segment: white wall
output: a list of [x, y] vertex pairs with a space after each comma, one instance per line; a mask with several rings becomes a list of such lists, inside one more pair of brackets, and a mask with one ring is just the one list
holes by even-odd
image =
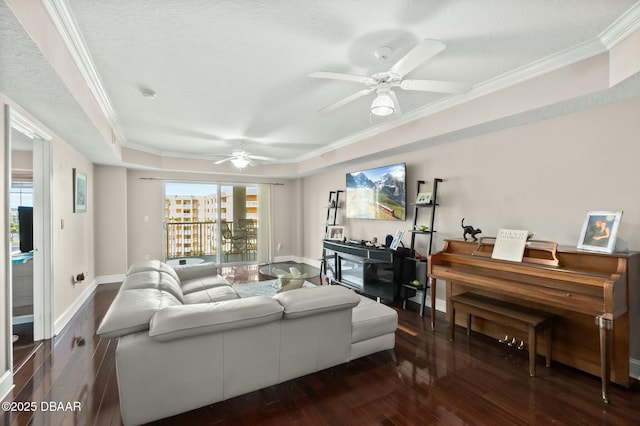
[[96, 276], [110, 276], [123, 274], [128, 268], [127, 247], [128, 218], [127, 211], [127, 171], [125, 167], [102, 166], [95, 166], [95, 180], [94, 189], [96, 194], [95, 205], [95, 239], [97, 243], [95, 248], [96, 260]]
[[289, 180], [285, 180], [283, 185], [277, 185], [273, 186], [272, 198], [274, 217], [273, 215], [274, 229], [273, 253], [275, 258], [290, 257], [300, 257], [303, 253], [303, 240], [305, 233], [303, 219], [304, 198], [302, 184], [302, 179], [293, 179]]
[[18, 151], [12, 150], [11, 156], [12, 170], [17, 170], [23, 172], [32, 172], [33, 166], [33, 155], [32, 151]]
[[[96, 275], [94, 256], [95, 241], [94, 232], [95, 199], [99, 196], [95, 191], [94, 166], [88, 159], [59, 138], [54, 137], [53, 146], [52, 214], [53, 218], [53, 266], [54, 272], [53, 283], [54, 319], [61, 317], [75, 302], [95, 279]], [[86, 213], [73, 213], [73, 167], [87, 174], [88, 197]], [[86, 279], [80, 283], [73, 283], [73, 277], [80, 273], [86, 273]]]

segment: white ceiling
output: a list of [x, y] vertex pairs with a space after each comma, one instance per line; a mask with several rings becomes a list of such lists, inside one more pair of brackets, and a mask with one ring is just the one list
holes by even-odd
[[[424, 38], [439, 39], [448, 45], [445, 50], [410, 73], [409, 78], [470, 82], [476, 90], [557, 55], [598, 39], [604, 31], [635, 4], [636, 0], [568, 0], [452, 1], [326, 0], [321, 2], [294, 0], [184, 0], [47, 0], [68, 7], [72, 17], [67, 24], [78, 28], [111, 111], [106, 111], [123, 146], [166, 156], [220, 159], [237, 147], [284, 162], [298, 162], [402, 121], [408, 117], [420, 117], [454, 95], [397, 90], [403, 116], [373, 117], [368, 111], [375, 94], [370, 94], [332, 112], [318, 113], [320, 109], [365, 87], [356, 83], [308, 78], [309, 73], [321, 70], [367, 75], [386, 70]], [[46, 74], [51, 71], [40, 53], [20, 29], [3, 2], [0, 10], [7, 57], [0, 65], [0, 90], [86, 153], [93, 162], [110, 162], [101, 154], [105, 147], [87, 145], [86, 138], [96, 134], [89, 121], [57, 78]], [[378, 61], [373, 52], [383, 45], [394, 49], [386, 61]], [[143, 89], [153, 90], [158, 96], [152, 100], [141, 95]], [[40, 83], [29, 86], [28, 78], [39, 78]], [[23, 93], [29, 87], [41, 93]], [[53, 113], [46, 108], [63, 109]]]

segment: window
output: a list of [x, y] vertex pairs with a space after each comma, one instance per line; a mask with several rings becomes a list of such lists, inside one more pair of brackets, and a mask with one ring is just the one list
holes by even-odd
[[[257, 262], [260, 236], [260, 208], [259, 185], [255, 184], [245, 185], [166, 182], [164, 199], [166, 250], [165, 255], [167, 259], [185, 256], [194, 256], [218, 263]], [[180, 241], [184, 243], [185, 250], [181, 250]]]

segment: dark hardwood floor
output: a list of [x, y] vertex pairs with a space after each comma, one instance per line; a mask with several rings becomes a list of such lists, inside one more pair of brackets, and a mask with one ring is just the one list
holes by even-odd
[[[611, 390], [611, 404], [605, 406], [600, 397], [600, 379], [557, 363], [544, 369], [543, 359], [538, 357], [537, 378], [529, 378], [527, 353], [503, 345], [476, 333], [466, 337], [462, 328], [458, 328], [455, 342], [449, 342], [446, 323], [441, 315], [435, 332], [430, 331], [428, 316], [420, 317], [415, 310], [398, 310], [400, 326], [396, 336], [396, 363], [386, 351], [323, 371], [158, 422], [159, 425], [426, 425], [430, 424], [453, 425], [471, 424], [514, 425], [537, 424], [582, 425], [631, 425], [640, 422], [640, 387], [636, 381], [629, 389], [614, 385]], [[101, 285], [61, 335], [42, 343], [34, 354], [15, 374], [15, 387], [4, 402], [15, 402], [1, 417], [4, 425], [120, 425], [114, 354], [116, 342], [97, 338], [95, 330], [118, 289], [118, 284]], [[257, 281], [257, 267], [227, 268], [222, 272], [231, 282]], [[75, 401], [81, 404], [81, 410], [73, 410]]]

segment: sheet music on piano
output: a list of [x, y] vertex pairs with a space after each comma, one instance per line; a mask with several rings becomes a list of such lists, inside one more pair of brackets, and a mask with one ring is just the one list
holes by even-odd
[[522, 262], [526, 243], [530, 233], [526, 230], [504, 229], [499, 229], [495, 241], [494, 247], [492, 253], [491, 258], [495, 259]]

